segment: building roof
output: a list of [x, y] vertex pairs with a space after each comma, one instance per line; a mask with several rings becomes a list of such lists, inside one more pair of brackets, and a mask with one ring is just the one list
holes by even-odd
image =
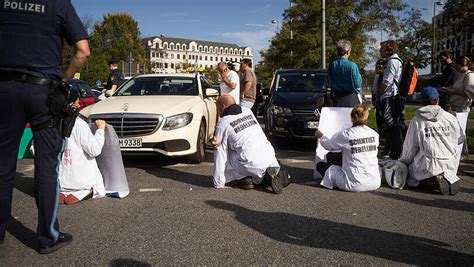
[[213, 47], [217, 46], [220, 47], [225, 47], [234, 49], [235, 48], [240, 49], [244, 49], [248, 47], [240, 47], [236, 44], [217, 42], [209, 41], [197, 40], [180, 38], [161, 36], [153, 36], [155, 37], [151, 37], [145, 38], [143, 39], [145, 43], [149, 40], [154, 40], [152, 39], [158, 38], [165, 42], [172, 43], [170, 42], [177, 43], [183, 43], [188, 44], [194, 41], [195, 42], [199, 45]]

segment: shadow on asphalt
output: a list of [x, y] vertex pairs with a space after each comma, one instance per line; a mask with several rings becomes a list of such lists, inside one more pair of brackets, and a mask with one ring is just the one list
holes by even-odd
[[10, 217], [10, 219], [6, 229], [9, 233], [26, 246], [36, 251], [37, 245], [36, 233], [30, 229], [26, 227], [19, 221], [12, 217]]
[[148, 263], [131, 259], [113, 259], [115, 260], [111, 261], [110, 266], [115, 267], [124, 266], [143, 267], [151, 267], [152, 265]]
[[408, 196], [383, 192], [373, 191], [372, 194], [379, 196], [407, 202], [415, 204], [420, 205], [431, 207], [441, 208], [453, 210], [465, 211], [470, 212], [474, 212], [474, 206], [470, 203], [461, 201], [445, 199], [437, 199], [433, 200], [421, 199]]
[[206, 201], [207, 205], [234, 213], [236, 220], [250, 228], [255, 230], [268, 237], [281, 242], [298, 245], [362, 254], [385, 259], [401, 263], [419, 265], [471, 265], [474, 261], [474, 257], [467, 254], [451, 251], [448, 244], [434, 240], [373, 229], [320, 219], [279, 212], [262, 212], [249, 209], [236, 205], [220, 201]]
[[22, 173], [16, 172], [15, 178], [14, 181], [14, 188], [15, 188], [24, 193], [34, 198], [34, 180], [32, 177], [28, 177], [26, 176]]
[[[122, 156], [125, 167], [133, 167], [137, 168], [150, 167], [154, 167], [156, 168], [170, 166], [182, 163], [185, 164], [193, 164], [185, 157], [169, 157], [159, 154], [151, 154], [147, 155], [135, 154], [123, 154]], [[206, 153], [204, 162], [208, 162], [213, 163], [213, 153], [211, 149], [206, 149]]]
[[196, 174], [188, 172], [181, 171], [169, 168], [163, 167], [165, 168], [148, 167], [146, 168], [141, 168], [149, 174], [153, 175], [158, 179], [168, 179], [179, 182], [201, 187], [206, 187], [208, 188], [213, 187], [213, 181], [212, 176], [206, 175]]

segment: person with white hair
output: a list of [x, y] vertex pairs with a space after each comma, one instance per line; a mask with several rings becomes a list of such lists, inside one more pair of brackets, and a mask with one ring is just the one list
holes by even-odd
[[337, 53], [340, 58], [331, 63], [328, 68], [328, 74], [332, 95], [333, 107], [353, 107], [361, 103], [359, 97], [362, 86], [362, 78], [360, 74], [358, 66], [353, 62], [347, 59], [350, 57], [352, 49], [351, 46], [351, 42], [346, 40], [339, 40], [337, 43]]
[[238, 74], [236, 71], [229, 69], [228, 65], [224, 62], [219, 62], [217, 66], [217, 68], [219, 72], [221, 77], [220, 88], [221, 95], [232, 95], [235, 100], [237, 104], [239, 104], [240, 94], [240, 79]]

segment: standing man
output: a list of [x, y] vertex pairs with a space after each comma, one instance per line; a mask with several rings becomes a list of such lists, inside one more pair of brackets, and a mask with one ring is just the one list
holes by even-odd
[[220, 85], [221, 95], [232, 95], [236, 102], [236, 104], [239, 104], [240, 92], [239, 94], [240, 86], [239, 75], [234, 70], [230, 70], [225, 62], [220, 62], [217, 66], [219, 72], [221, 76], [221, 81]]
[[404, 100], [398, 93], [398, 84], [400, 83], [402, 72], [402, 62], [400, 58], [397, 54], [398, 50], [397, 44], [392, 40], [388, 40], [381, 43], [380, 53], [381, 57], [387, 59], [385, 70], [384, 68], [382, 83], [378, 89], [379, 105], [383, 119], [385, 126], [386, 132], [385, 136], [386, 140], [385, 145], [385, 152], [394, 160], [398, 159], [402, 151], [403, 139], [403, 132], [405, 131], [405, 127], [403, 119]]
[[[442, 76], [436, 77], [431, 81], [431, 85], [437, 88], [447, 88], [452, 87], [455, 82], [458, 78], [460, 74], [456, 69], [456, 67], [453, 61], [452, 54], [448, 51], [442, 51], [438, 57], [439, 63], [445, 67], [442, 72]], [[451, 109], [449, 94], [443, 91], [438, 90], [439, 96], [439, 104], [445, 111], [450, 111]]]
[[256, 96], [256, 76], [252, 69], [252, 64], [251, 60], [246, 58], [247, 59], [242, 59], [240, 67], [240, 100], [241, 98], [240, 106], [245, 107], [251, 110], [255, 102]]
[[108, 61], [108, 65], [109, 69], [111, 72], [108, 78], [105, 88], [107, 91], [105, 92], [105, 96], [108, 97], [112, 96], [120, 85], [124, 82], [124, 77], [122, 71], [117, 68], [118, 61], [114, 59], [112, 59]]
[[[87, 33], [69, 0], [29, 0], [28, 3], [4, 0], [0, 8], [0, 58], [0, 98], [3, 102], [0, 106], [0, 242], [4, 241], [6, 228], [11, 212], [13, 185], [16, 169], [16, 160], [21, 136], [26, 123], [31, 123], [35, 147], [35, 165], [34, 188], [35, 198], [38, 210], [38, 224], [37, 228], [38, 252], [44, 254], [53, 252], [71, 242], [73, 236], [60, 232], [57, 218], [59, 203], [59, 187], [57, 170], [59, 166], [63, 141], [56, 122], [61, 118], [57, 116], [64, 105], [69, 87], [65, 82], [73, 76], [85, 62], [90, 53]], [[63, 39], [75, 47], [75, 53], [64, 74], [61, 68], [62, 60], [62, 45]], [[34, 8], [20, 8], [23, 4]]]
[[353, 62], [348, 60], [351, 54], [351, 42], [346, 40], [339, 40], [337, 43], [337, 53], [340, 58], [332, 62], [328, 68], [328, 72], [332, 95], [332, 98], [334, 107], [353, 107], [359, 104], [361, 104], [358, 96], [361, 91], [362, 83], [362, 78], [360, 74], [358, 66]]

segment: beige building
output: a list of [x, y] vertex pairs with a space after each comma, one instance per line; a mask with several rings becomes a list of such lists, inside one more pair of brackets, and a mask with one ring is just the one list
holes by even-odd
[[201, 70], [207, 68], [214, 69], [219, 62], [224, 61], [240, 62], [244, 58], [249, 58], [253, 60], [252, 50], [248, 47], [240, 47], [236, 44], [205, 41], [187, 39], [159, 36], [142, 39], [145, 46], [147, 60], [150, 64], [151, 73], [169, 73], [186, 72], [185, 67], [194, 66]]

